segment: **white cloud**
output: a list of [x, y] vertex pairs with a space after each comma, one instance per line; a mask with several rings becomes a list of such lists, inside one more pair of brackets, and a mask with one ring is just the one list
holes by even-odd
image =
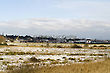
[[83, 20], [69, 19], [64, 19], [50, 18], [36, 18], [32, 19], [18, 21], [12, 21], [0, 22], [0, 26], [6, 26], [20, 28], [25, 29], [34, 28], [38, 28], [42, 29], [43, 27], [43, 29], [52, 30], [59, 30], [70, 29], [74, 28], [75, 29], [80, 28], [84, 29], [85, 28], [90, 28], [96, 26], [100, 26], [98, 27], [102, 26], [106, 27], [110, 27], [110, 23], [108, 22], [96, 21], [92, 21], [81, 19]]
[[18, 33], [20, 32], [27, 33], [29, 32], [34, 34], [37, 33], [44, 33], [48, 34], [57, 33], [69, 35], [70, 34], [75, 34], [76, 32], [76, 36], [77, 35], [83, 34], [83, 36], [88, 36], [94, 34], [92, 35], [98, 36], [102, 34], [103, 35], [108, 35], [107, 31], [108, 32], [110, 31], [109, 27], [110, 29], [110, 22], [95, 21], [87, 20], [81, 19], [83, 20], [69, 19], [65, 19], [49, 18], [35, 18], [33, 19], [22, 20], [20, 21], [21, 20], [17, 21], [8, 21], [0, 22], [0, 27], [1, 31], [11, 32]]

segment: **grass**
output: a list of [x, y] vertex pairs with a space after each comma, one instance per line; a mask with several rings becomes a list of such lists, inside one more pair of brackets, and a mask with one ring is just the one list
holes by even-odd
[[88, 54], [76, 53], [77, 54], [71, 53], [67, 53], [68, 56], [88, 56], [86, 55], [91, 56], [107, 56], [107, 54]]
[[[13, 70], [7, 73], [98, 73], [97, 69], [98, 70], [99, 70], [99, 73], [101, 72], [100, 70], [103, 70], [103, 73], [109, 73], [110, 71], [108, 72], [104, 72], [109, 69], [106, 68], [110, 67], [110, 63], [109, 65], [110, 60], [107, 60], [103, 62], [91, 63], [77, 64], [68, 65], [64, 66], [60, 66], [48, 67], [50, 66], [39, 68], [36, 66], [34, 69], [33, 66], [27, 67], [29, 66], [22, 67], [19, 69]], [[47, 55], [55, 55], [58, 53], [54, 53], [52, 52], [53, 53], [48, 53], [48, 50], [47, 53], [41, 52], [43, 53], [39, 53], [25, 52], [10, 52], [10, 51], [9, 49], [6, 49], [6, 51], [9, 51], [9, 52], [3, 52], [5, 56], [6, 55], [26, 55], [24, 54], [29, 55], [29, 54], [32, 55], [36, 54]], [[31, 62], [40, 62], [43, 60], [39, 59], [33, 57], [29, 59]], [[47, 59], [43, 61], [51, 61], [51, 64], [57, 64], [60, 62], [53, 60], [55, 59]], [[106, 54], [91, 54], [88, 55], [94, 56], [106, 56]], [[78, 53], [79, 54], [75, 53], [77, 54], [66, 54], [72, 56], [76, 55], [75, 56], [79, 55], [83, 56], [81, 55], [87, 55], [89, 54], [82, 54]], [[68, 58], [69, 61], [70, 60], [74, 60], [74, 61], [77, 59], [72, 58]], [[84, 62], [88, 62], [92, 61], [87, 59], [85, 60], [84, 61]], [[13, 69], [13, 66], [9, 66], [8, 68], [10, 71], [12, 67]], [[65, 63], [69, 62], [68, 61], [64, 61], [63, 63], [62, 61], [62, 64]], [[66, 60], [67, 60], [67, 58], [65, 57], [61, 57]], [[3, 63], [4, 65], [8, 63], [9, 62], [5, 62]], [[104, 70], [101, 68], [101, 66], [102, 68], [104, 64]], [[95, 68], [90, 69], [91, 67], [92, 66]], [[79, 59], [79, 61], [83, 62], [82, 61], [82, 60]], [[22, 58], [20, 58], [18, 59], [22, 60]], [[3, 58], [0, 59], [1, 60], [3, 60]], [[94, 66], [97, 65], [96, 67]], [[66, 71], [63, 70], [68, 70]], [[61, 48], [60, 46], [59, 48]], [[97, 67], [99, 68], [96, 68]]]
[[0, 45], [2, 45], [6, 46], [7, 44], [8, 43], [1, 44], [0, 42]]
[[[72, 49], [77, 48], [83, 48], [84, 50], [84, 48], [88, 49], [86, 48], [93, 49], [110, 49], [110, 45], [109, 47], [110, 44], [78, 44], [64, 43], [47, 43], [49, 44], [43, 43], [17, 43], [20, 45], [0, 45], [0, 47], [7, 47], [5, 46], [10, 47], [14, 47], [12, 46], [21, 47], [33, 47], [46, 48], [74, 48]], [[14, 42], [13, 44], [15, 44]]]
[[107, 56], [107, 54], [90, 54], [90, 56]]
[[33, 68], [29, 66], [30, 67], [27, 66], [24, 68], [19, 69], [8, 72], [9, 73], [110, 73], [110, 59], [107, 59], [107, 60], [99, 62], [96, 62], [92, 63], [94, 62], [90, 63], [92, 62], [86, 63], [75, 64], [60, 66], [56, 66], [50, 67], [50, 66], [39, 68], [37, 67]]
[[6, 55], [35, 55], [35, 53], [33, 52], [13, 52], [9, 51], [11, 52], [0, 52], [1, 53], [5, 54]]
[[54, 53], [48, 53], [44, 52], [46, 53], [37, 53], [37, 55], [58, 55], [60, 54]]

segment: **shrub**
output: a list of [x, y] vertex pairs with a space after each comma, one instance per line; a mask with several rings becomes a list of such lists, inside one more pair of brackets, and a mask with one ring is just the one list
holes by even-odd
[[64, 48], [60, 45], [58, 45], [57, 48]]
[[9, 66], [8, 64], [7, 69], [8, 70], [15, 70], [13, 69], [17, 67], [15, 65]]
[[33, 53], [29, 52], [5, 52], [5, 55], [26, 55], [24, 54], [34, 55], [36, 53], [31, 52]]
[[53, 45], [53, 47], [58, 47], [55, 45]]
[[53, 59], [51, 59], [51, 61], [56, 61]]
[[48, 58], [47, 60], [52, 61], [56, 61], [53, 59]]
[[83, 61], [79, 58], [78, 57], [78, 62], [82, 62]]
[[106, 56], [108, 54], [90, 54], [90, 56], [104, 56], [105, 55]]
[[69, 55], [69, 56], [73, 55], [74, 56], [80, 56], [84, 55], [85, 56], [87, 54], [77, 53], [75, 54], [73, 53], [67, 55]]
[[2, 62], [3, 65], [6, 65], [11, 62], [5, 61]]
[[46, 47], [49, 47], [49, 43], [48, 44], [47, 42]]
[[30, 61], [35, 62], [40, 62], [40, 59], [36, 59], [35, 57], [31, 57], [30, 60]]
[[49, 57], [47, 60], [51, 60]]
[[23, 60], [23, 58], [19, 58], [19, 60]]
[[66, 59], [66, 57], [61, 57], [64, 59]]
[[89, 47], [89, 45], [88, 44], [84, 44], [84, 47]]
[[95, 44], [93, 47], [97, 47]]
[[44, 47], [44, 45], [39, 45], [42, 47]]
[[82, 61], [86, 62], [90, 62], [92, 60], [86, 59]]
[[51, 64], [58, 64], [60, 62], [57, 61], [53, 61], [55, 62], [51, 62]]
[[101, 45], [98, 47], [105, 47], [107, 46]]
[[67, 59], [66, 61], [65, 59], [62, 63], [64, 64], [68, 63]]
[[93, 49], [93, 47], [90, 47], [90, 49]]
[[75, 58], [69, 58], [69, 60], [75, 60]]
[[81, 46], [74, 44], [74, 45], [70, 47], [72, 48], [83, 48]]
[[0, 60], [3, 60], [3, 58], [0, 58]]

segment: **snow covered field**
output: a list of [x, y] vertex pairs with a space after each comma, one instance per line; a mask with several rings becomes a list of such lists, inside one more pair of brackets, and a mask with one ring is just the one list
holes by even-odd
[[3, 71], [13, 69], [13, 67], [21, 67], [19, 66], [28, 64], [35, 65], [39, 65], [39, 67], [48, 65], [52, 66], [53, 65], [62, 65], [66, 64], [79, 63], [92, 62], [101, 61], [99, 60], [103, 60], [106, 58], [104, 57], [109, 57], [110, 55], [110, 49], [79, 49], [75, 48], [77, 49], [63, 48], [44, 48], [28, 47], [1, 47], [0, 50], [0, 70]]

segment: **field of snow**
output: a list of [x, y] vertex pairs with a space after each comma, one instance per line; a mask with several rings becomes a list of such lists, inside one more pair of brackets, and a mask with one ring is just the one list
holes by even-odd
[[110, 56], [110, 49], [79, 49], [75, 48], [77, 49], [63, 48], [45, 48], [29, 47], [1, 47], [0, 50], [0, 70], [3, 71], [7, 70], [14, 69], [14, 67], [20, 67], [21, 65], [25, 65], [29, 64], [34, 65], [39, 65], [39, 67], [48, 65], [52, 66], [53, 65], [62, 65], [66, 64], [79, 63], [94, 62], [103, 60], [108, 57]]

